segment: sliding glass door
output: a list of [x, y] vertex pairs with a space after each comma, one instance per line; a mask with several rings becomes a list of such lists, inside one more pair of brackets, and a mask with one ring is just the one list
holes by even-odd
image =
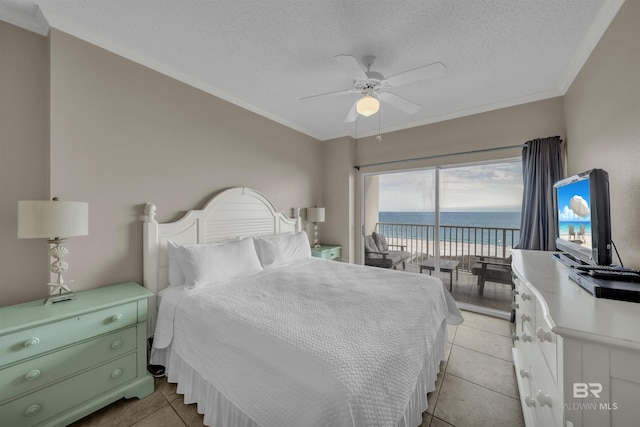
[[434, 254], [436, 178], [436, 169], [366, 176], [365, 186], [370, 190], [366, 192], [365, 228], [365, 234], [376, 232], [385, 236], [390, 243], [396, 247], [412, 254], [411, 262], [415, 262], [415, 257], [423, 258]]
[[510, 311], [512, 296], [511, 279], [509, 259], [511, 248], [519, 242], [520, 214], [522, 199], [522, 174], [521, 161], [517, 161], [443, 168], [440, 171], [440, 212], [441, 219], [440, 234], [442, 247], [441, 258], [450, 262], [457, 262], [459, 270], [465, 272], [452, 292], [456, 301], [506, 312]]
[[[367, 175], [364, 180], [364, 231], [367, 236], [374, 232], [384, 235], [393, 248], [406, 251], [408, 257], [404, 266], [405, 271], [439, 276], [458, 302], [484, 308], [485, 312], [509, 312], [511, 300], [511, 287], [507, 280], [511, 275], [486, 274], [487, 269], [499, 269], [503, 263], [508, 273], [510, 251], [519, 241], [520, 208], [522, 197], [522, 173], [520, 160], [493, 163], [455, 166]], [[399, 263], [395, 268], [403, 270]]]

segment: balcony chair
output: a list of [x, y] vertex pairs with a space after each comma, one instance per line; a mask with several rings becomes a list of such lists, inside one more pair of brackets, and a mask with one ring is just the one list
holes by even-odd
[[512, 279], [511, 264], [511, 256], [505, 259], [501, 258], [480, 256], [476, 263], [472, 265], [471, 270], [473, 274], [478, 276], [479, 295], [483, 295], [484, 287], [486, 281], [510, 285], [513, 290], [514, 286]]
[[[391, 268], [396, 269], [397, 265], [401, 263], [404, 270], [405, 269], [407, 260], [411, 257], [411, 253], [406, 251], [406, 245], [398, 245], [388, 244], [385, 236], [379, 233], [373, 232], [372, 235], [365, 236], [365, 265], [383, 268]], [[401, 250], [390, 250], [389, 247], [397, 247]]]

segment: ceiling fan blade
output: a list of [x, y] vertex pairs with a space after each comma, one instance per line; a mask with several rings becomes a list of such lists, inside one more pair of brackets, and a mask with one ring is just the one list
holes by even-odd
[[408, 114], [413, 114], [420, 110], [421, 106], [415, 103], [397, 95], [393, 93], [388, 92], [380, 93], [380, 99], [385, 102], [394, 107]]
[[345, 118], [344, 122], [347, 123], [354, 122], [357, 118], [357, 114], [358, 114], [356, 109], [357, 103], [359, 99], [353, 103], [353, 104], [349, 112]]
[[333, 57], [343, 68], [343, 69], [349, 73], [349, 75], [353, 76], [355, 80], [367, 80], [368, 78], [364, 71], [358, 62], [353, 56], [349, 55], [337, 55]]
[[305, 97], [299, 99], [299, 101], [306, 101], [321, 97], [325, 97], [338, 96], [350, 94], [355, 93], [356, 92], [352, 89], [346, 89], [348, 90], [343, 90], [330, 92], [319, 94], [309, 96]]
[[386, 79], [386, 82], [391, 86], [396, 86], [408, 84], [424, 80], [445, 76], [447, 72], [446, 67], [440, 61], [432, 64], [421, 67], [405, 72], [397, 74]]

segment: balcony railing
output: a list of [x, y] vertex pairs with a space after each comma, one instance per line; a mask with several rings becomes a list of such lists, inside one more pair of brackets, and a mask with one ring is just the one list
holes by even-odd
[[[462, 271], [470, 271], [473, 263], [481, 256], [504, 258], [510, 256], [510, 249], [519, 243], [521, 230], [513, 228], [504, 228], [448, 225], [441, 225], [438, 239], [441, 258], [459, 260]], [[390, 244], [406, 246], [406, 250], [412, 254], [410, 262], [418, 264], [424, 259], [435, 255], [435, 241], [434, 236], [438, 235], [434, 224], [421, 224], [376, 223], [376, 231], [384, 235]]]

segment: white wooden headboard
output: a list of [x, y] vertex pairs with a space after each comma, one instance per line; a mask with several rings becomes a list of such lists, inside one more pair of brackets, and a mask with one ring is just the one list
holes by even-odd
[[217, 194], [200, 210], [190, 210], [181, 218], [174, 222], [160, 224], [155, 220], [156, 208], [154, 204], [146, 203], [143, 231], [143, 285], [155, 294], [149, 300], [148, 317], [149, 335], [153, 335], [157, 314], [157, 293], [168, 286], [168, 264], [167, 241], [171, 240], [179, 244], [207, 243], [231, 238], [301, 231], [300, 209], [295, 207], [293, 219], [278, 211], [270, 200], [258, 191], [245, 187], [237, 187], [224, 190]]

